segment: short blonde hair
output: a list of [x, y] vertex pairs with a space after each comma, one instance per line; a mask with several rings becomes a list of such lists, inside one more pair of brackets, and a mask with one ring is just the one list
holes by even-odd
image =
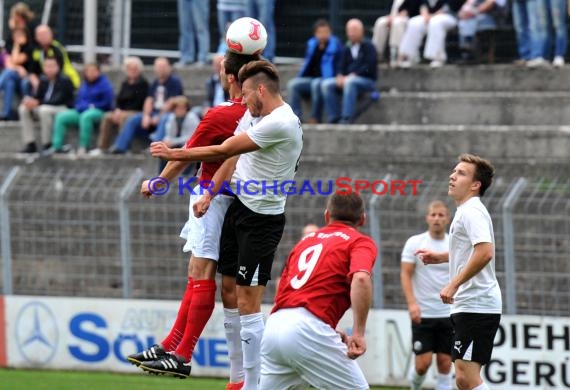
[[449, 209], [447, 205], [447, 204], [440, 200], [434, 200], [428, 204], [427, 210], [427, 214], [429, 214], [430, 213], [432, 209], [439, 208], [444, 208], [449, 216]]
[[171, 103], [172, 103], [172, 107], [174, 108], [177, 106], [182, 105], [186, 106], [187, 109], [190, 109], [190, 103], [189, 99], [186, 96], [180, 95], [172, 98]]
[[126, 71], [126, 70], [129, 65], [135, 65], [141, 73], [143, 70], [144, 66], [142, 61], [139, 57], [135, 56], [129, 56], [124, 59], [123, 64], [123, 70]]

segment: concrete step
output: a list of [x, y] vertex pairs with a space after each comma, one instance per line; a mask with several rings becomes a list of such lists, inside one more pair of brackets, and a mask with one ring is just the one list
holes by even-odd
[[[570, 81], [570, 67], [557, 68], [551, 67], [535, 69], [506, 64], [494, 65], [479, 65], [469, 66], [447, 65], [441, 68], [433, 69], [426, 65], [422, 65], [409, 69], [393, 68], [381, 63], [378, 67], [379, 73], [378, 88], [382, 90], [395, 89], [401, 91], [479, 91], [483, 92], [498, 91], [566, 91]], [[185, 93], [190, 95], [199, 91], [203, 91], [205, 82], [214, 70], [210, 66], [201, 68], [188, 68], [178, 69], [174, 72], [182, 78]], [[296, 76], [300, 65], [278, 65], [280, 74], [282, 91], [286, 89], [287, 81]], [[108, 75], [117, 89], [124, 77], [122, 71], [115, 68], [108, 68], [103, 71]], [[145, 67], [145, 74], [148, 80], [153, 80], [152, 67]]]
[[449, 65], [436, 69], [423, 65], [408, 69], [390, 68], [382, 64], [379, 69], [379, 89], [394, 89], [402, 91], [428, 91], [432, 92], [451, 91], [476, 91], [485, 92], [508, 91], [566, 91], [570, 81], [570, 67], [558, 68], [551, 67], [538, 69], [519, 67], [512, 65], [487, 65], [465, 66]]
[[562, 91], [551, 91], [547, 92], [394, 92], [384, 93], [379, 101], [375, 103], [358, 119], [358, 123], [377, 124], [429, 124], [462, 125], [505, 125], [562, 126], [570, 123], [570, 112], [567, 108], [570, 103], [570, 92]]

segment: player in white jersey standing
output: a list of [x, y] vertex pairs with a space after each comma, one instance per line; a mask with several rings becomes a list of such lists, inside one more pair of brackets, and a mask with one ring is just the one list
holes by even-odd
[[[226, 213], [221, 235], [218, 270], [222, 275], [222, 301], [226, 310], [227, 324], [234, 329], [241, 329], [237, 336], [241, 337], [245, 378], [244, 390], [257, 389], [260, 373], [260, 345], [264, 327], [264, 319], [261, 310], [261, 304], [266, 285], [269, 279], [276, 249], [282, 235], [285, 223], [286, 192], [280, 190], [282, 183], [291, 181], [294, 177], [303, 145], [300, 121], [288, 104], [283, 101], [280, 93], [278, 72], [274, 65], [266, 61], [255, 61], [242, 66], [238, 76], [242, 86], [243, 100], [248, 110], [239, 122], [235, 135], [220, 145], [187, 149], [170, 149], [163, 143], [152, 143], [151, 155], [168, 160], [195, 161], [208, 161], [226, 159], [212, 179], [214, 195], [231, 179], [232, 189], [236, 196]], [[200, 216], [206, 212], [213, 196], [207, 193], [194, 206], [195, 215]], [[235, 340], [228, 340], [228, 349]], [[235, 315], [239, 310], [239, 318]]]
[[411, 390], [420, 390], [432, 361], [432, 355], [436, 353], [437, 369], [438, 373], [436, 390], [452, 390], [451, 360], [451, 349], [453, 333], [450, 317], [450, 306], [442, 303], [439, 293], [449, 282], [449, 269], [448, 264], [441, 264], [426, 266], [416, 254], [418, 251], [427, 249], [438, 252], [448, 252], [449, 238], [446, 230], [450, 220], [449, 211], [446, 205], [441, 201], [432, 201], [427, 208], [426, 221], [429, 229], [423, 233], [412, 236], [407, 241], [403, 249], [401, 257], [401, 282], [412, 324], [412, 346], [415, 357], [415, 369], [411, 378]]
[[456, 370], [456, 384], [460, 390], [488, 390], [489, 388], [481, 378], [481, 367], [489, 362], [492, 353], [494, 338], [498, 329], [502, 310], [501, 292], [495, 273], [495, 248], [493, 227], [491, 217], [480, 199], [491, 184], [494, 174], [494, 168], [489, 161], [470, 154], [463, 154], [450, 175], [448, 193], [455, 201], [458, 207], [450, 229], [450, 245], [448, 254], [425, 251], [419, 253], [425, 263], [433, 264], [449, 261], [450, 271], [450, 283], [440, 291], [442, 302], [451, 304], [451, 317], [454, 329], [454, 339], [452, 355]]

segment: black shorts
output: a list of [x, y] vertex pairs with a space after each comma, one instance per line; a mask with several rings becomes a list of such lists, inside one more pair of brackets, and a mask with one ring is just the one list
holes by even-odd
[[452, 360], [454, 361], [458, 359], [477, 362], [483, 365], [487, 364], [490, 360], [492, 352], [495, 336], [499, 326], [501, 315], [497, 314], [467, 313], [457, 313], [451, 315], [454, 331], [454, 336], [452, 354]]
[[255, 286], [260, 285], [265, 286], [271, 277], [271, 269], [277, 247], [281, 239], [285, 224], [285, 214], [272, 215], [260, 214], [252, 211], [248, 208], [236, 197], [226, 212], [222, 228], [220, 243], [220, 253], [218, 263], [218, 272], [223, 275], [236, 277], [237, 284], [243, 286]]
[[452, 324], [449, 317], [445, 317], [441, 318], [421, 318], [420, 324], [412, 323], [412, 347], [414, 354], [419, 355], [427, 352], [440, 353], [451, 355], [451, 351], [453, 332]]

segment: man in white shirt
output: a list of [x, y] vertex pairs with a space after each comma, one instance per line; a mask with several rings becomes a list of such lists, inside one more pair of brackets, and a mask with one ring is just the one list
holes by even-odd
[[462, 154], [450, 177], [448, 193], [455, 201], [458, 207], [450, 229], [450, 242], [449, 253], [423, 250], [417, 252], [424, 264], [434, 264], [449, 261], [450, 271], [450, 283], [440, 293], [442, 301], [451, 305], [451, 317], [454, 328], [454, 339], [452, 356], [456, 369], [456, 382], [459, 390], [489, 390], [480, 375], [481, 367], [489, 362], [492, 352], [494, 339], [499, 326], [502, 309], [501, 293], [495, 273], [495, 244], [491, 217], [480, 199], [491, 184], [494, 174], [494, 168], [489, 161], [470, 154]]
[[[151, 145], [151, 155], [168, 160], [191, 161], [205, 161], [226, 160], [213, 177], [212, 193], [216, 194], [231, 178], [232, 190], [237, 196], [226, 212], [221, 234], [218, 272], [222, 274], [222, 299], [225, 309], [239, 309], [239, 322], [235, 324], [238, 329], [241, 323], [241, 335], [245, 376], [244, 390], [257, 389], [260, 372], [260, 346], [264, 325], [261, 303], [265, 287], [269, 279], [275, 252], [282, 235], [285, 223], [286, 192], [281, 190], [282, 184], [294, 178], [303, 145], [300, 121], [289, 105], [283, 101], [280, 93], [278, 72], [274, 65], [266, 61], [254, 61], [243, 66], [239, 73], [239, 80], [242, 85], [243, 101], [248, 109], [240, 121], [235, 134], [220, 145], [187, 149], [169, 149], [164, 143], [158, 142]], [[194, 206], [195, 216], [202, 216], [207, 210], [214, 195], [207, 193]]]
[[447, 264], [425, 265], [416, 254], [417, 250], [426, 249], [438, 252], [447, 252], [449, 245], [449, 238], [446, 230], [450, 220], [449, 211], [446, 205], [441, 201], [434, 201], [429, 204], [425, 218], [429, 229], [421, 234], [414, 235], [408, 239], [403, 249], [401, 259], [401, 284], [405, 296], [412, 325], [412, 346], [415, 357], [415, 368], [410, 379], [412, 390], [419, 390], [432, 361], [432, 355], [436, 353], [438, 375], [437, 380], [436, 390], [452, 390], [451, 360], [452, 328], [450, 317], [450, 306], [442, 303], [439, 293], [449, 282], [449, 268]]

